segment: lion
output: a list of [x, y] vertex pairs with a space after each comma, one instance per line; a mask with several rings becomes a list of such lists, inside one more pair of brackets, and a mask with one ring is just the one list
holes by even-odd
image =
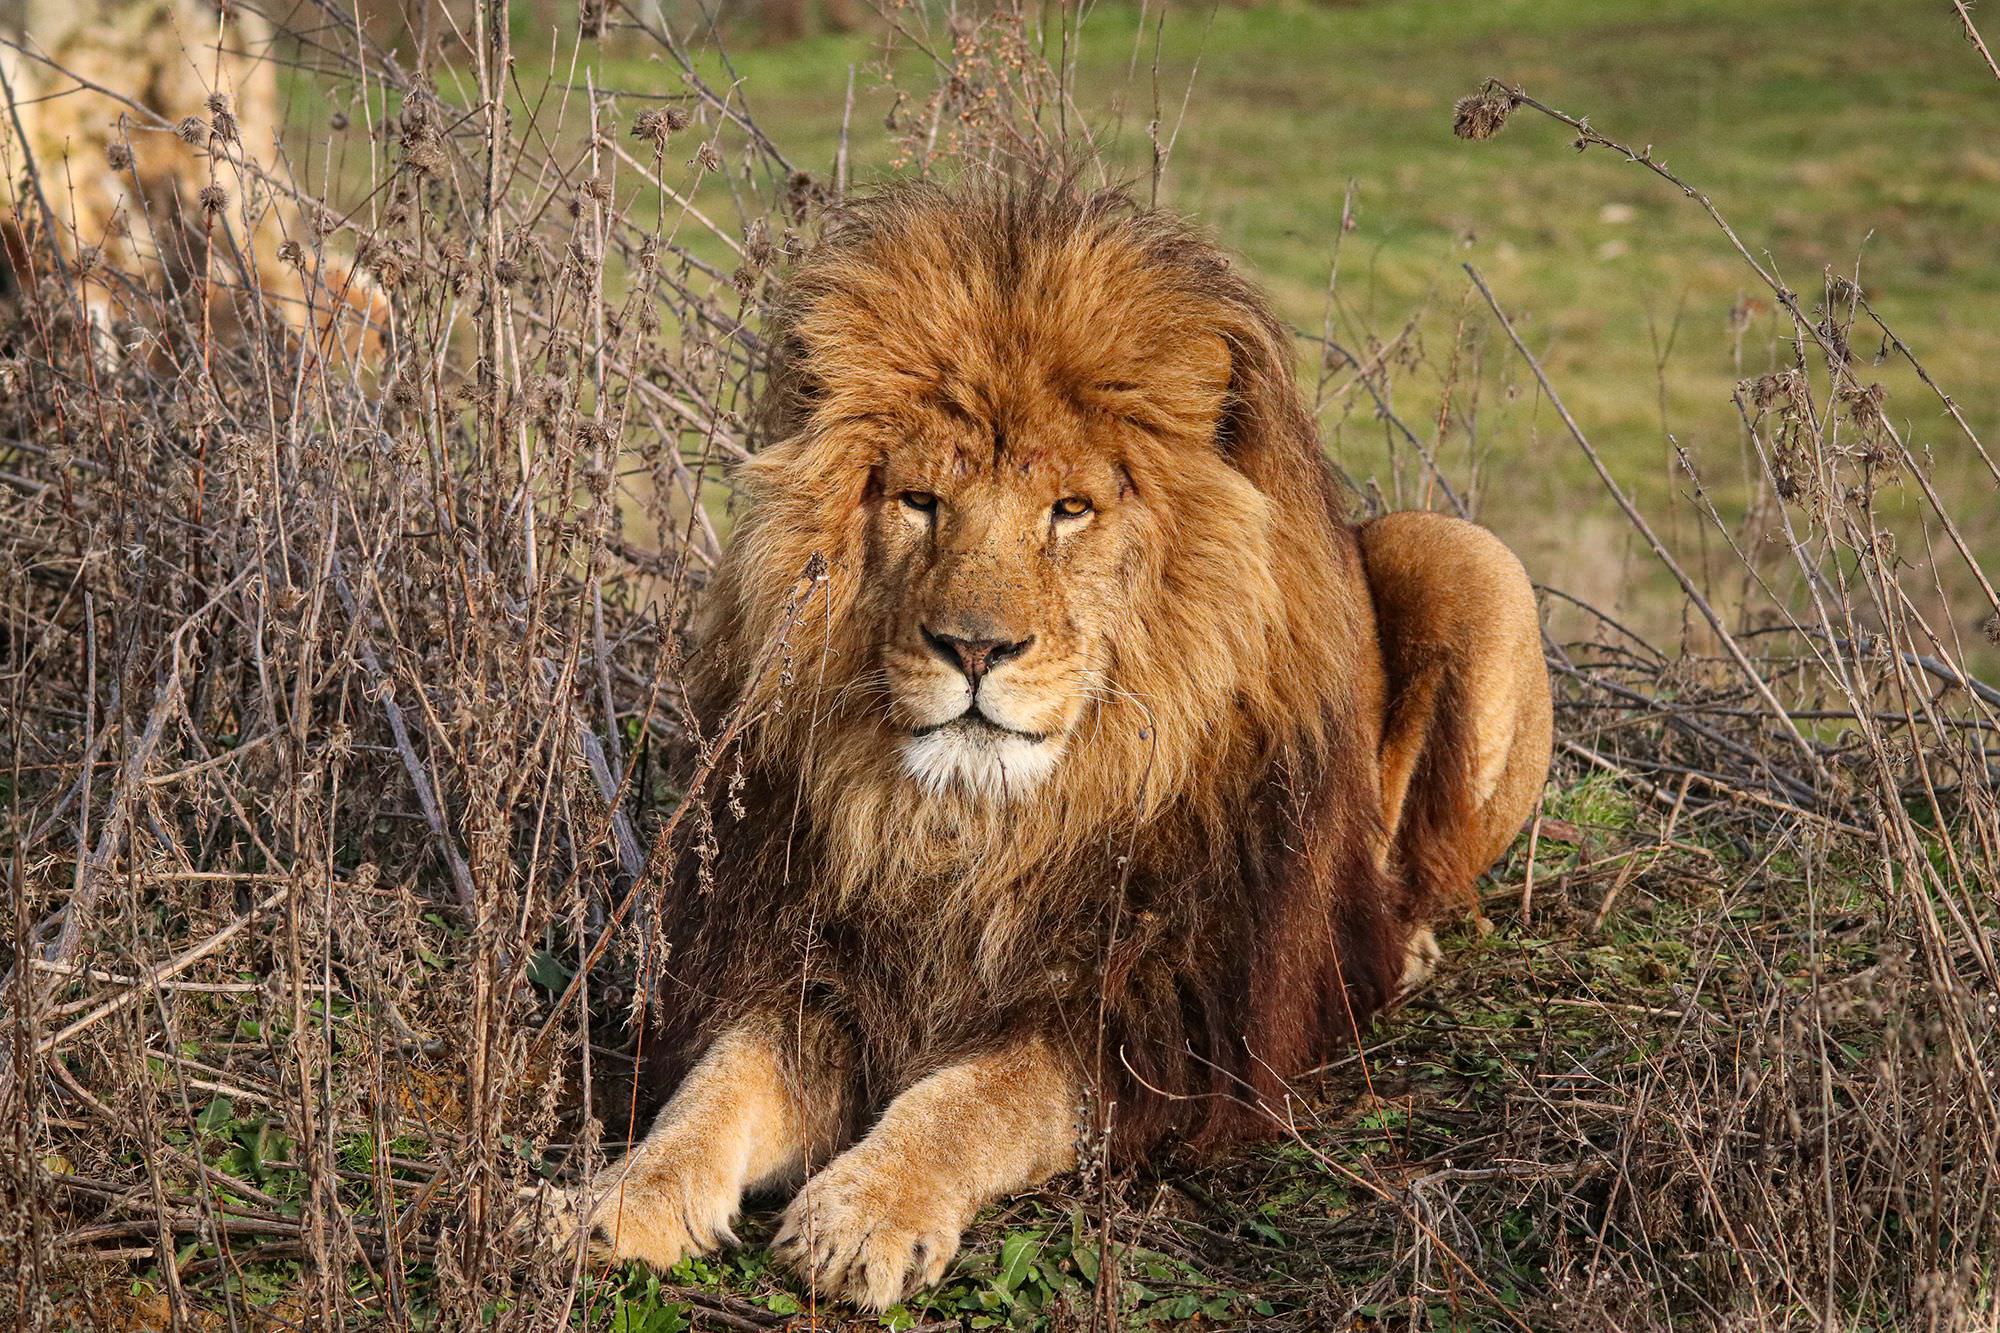
[[1535, 807], [1550, 764], [1551, 700], [1532, 585], [1504, 544], [1474, 524], [1418, 511], [1354, 525], [1296, 388], [1289, 336], [1220, 252], [1170, 215], [1066, 186], [948, 189], [908, 184], [843, 209], [790, 276], [770, 318], [766, 446], [742, 466], [740, 521], [698, 623], [696, 703], [705, 716], [743, 710], [730, 806], [683, 859], [664, 913], [670, 949], [661, 997], [679, 1084], [638, 1147], [570, 1203], [600, 1255], [662, 1267], [726, 1243], [745, 1193], [796, 1186], [773, 1249], [817, 1289], [878, 1310], [941, 1278], [980, 1206], [1092, 1160], [1128, 1164], [1173, 1144], [1195, 1152], [1277, 1131], [1290, 1081], [1354, 1044], [1371, 1015], [1423, 980], [1439, 953], [1432, 927], [1473, 904], [1473, 879], [1500, 858]]

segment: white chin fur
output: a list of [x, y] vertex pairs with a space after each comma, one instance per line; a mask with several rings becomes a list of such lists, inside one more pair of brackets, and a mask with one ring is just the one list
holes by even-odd
[[1043, 783], [1061, 757], [1063, 746], [1061, 739], [1037, 740], [980, 729], [952, 726], [907, 740], [902, 750], [903, 770], [933, 795], [942, 795], [955, 789], [970, 795], [993, 800], [1017, 800]]

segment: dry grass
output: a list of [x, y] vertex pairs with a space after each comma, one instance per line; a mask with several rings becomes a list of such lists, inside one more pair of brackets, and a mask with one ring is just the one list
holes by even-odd
[[[726, 464], [752, 450], [760, 295], [847, 182], [800, 171], [693, 52], [657, 27], [619, 40], [653, 43], [680, 83], [651, 103], [580, 89], [507, 99], [505, 5], [481, 5], [436, 96], [325, 8], [298, 49], [327, 76], [367, 81], [380, 166], [323, 229], [362, 255], [394, 306], [378, 351], [350, 324], [315, 348], [262, 316], [246, 273], [164, 290], [155, 275], [93, 274], [128, 305], [115, 356], [89, 328], [77, 276], [44, 230], [0, 344], [0, 774], [8, 916], [0, 949], [0, 1300], [22, 1326], [668, 1328], [777, 1326], [810, 1301], [752, 1262], [688, 1266], [659, 1288], [629, 1274], [591, 1280], [527, 1251], [515, 1230], [534, 1192], [633, 1132], [632, 1063], [644, 1053], [650, 888], [728, 792], [730, 720], [689, 716], [679, 678], [682, 627], [719, 549]], [[993, 1216], [959, 1272], [909, 1323], [1245, 1323], [1281, 1327], [2000, 1328], [2000, 974], [1999, 693], [1967, 674], [1968, 645], [1924, 617], [1944, 563], [1983, 588], [1994, 495], [1940, 496], [1850, 349], [1890, 335], [1851, 282], [1792, 293], [1736, 246], [1796, 332], [1785, 367], [1741, 385], [1735, 402], [1763, 497], [1740, 522], [1703, 507], [1698, 458], [1680, 454], [1716, 579], [1686, 574], [1513, 332], [1507, 295], [1470, 272], [1457, 341], [1428, 355], [1386, 336], [1357, 351], [1305, 335], [1325, 395], [1364, 393], [1409, 447], [1405, 491], [1457, 503], [1438, 451], [1520, 367], [1604, 480], [1605, 496], [1577, 504], [1675, 568], [1691, 632], [1662, 647], [1549, 589], [1589, 632], [1548, 646], [1562, 733], [1549, 810], [1488, 889], [1496, 934], [1464, 939], [1442, 985], [1284, 1107], [1285, 1147], [1130, 1180], [1075, 1180]], [[900, 39], [935, 58], [893, 128], [913, 170], [997, 169], [1090, 151], [1066, 85], [1060, 32], [1005, 10], [949, 25], [904, 9]], [[1898, 550], [1873, 508], [1891, 484], [1925, 495], [1922, 550]], [[1460, 112], [1473, 138], [1550, 108], [1495, 84]], [[1446, 385], [1436, 432], [1395, 420], [1393, 384], [1419, 370]], [[1577, 119], [1579, 143], [1681, 182]]]

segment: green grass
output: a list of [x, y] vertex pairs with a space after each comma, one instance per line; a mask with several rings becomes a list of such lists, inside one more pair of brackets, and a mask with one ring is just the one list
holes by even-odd
[[[1167, 7], [1095, 6], [1078, 28], [1073, 87], [1112, 177], [1150, 193], [1149, 123], [1157, 111], [1174, 146], [1158, 195], [1242, 256], [1290, 322], [1361, 353], [1411, 327], [1393, 374], [1392, 403], [1536, 576], [1662, 637], [1679, 632], [1681, 596], [1635, 537], [1464, 279], [1462, 261], [1482, 270], [1622, 486], [1728, 612], [1742, 600], [1733, 556], [1695, 503], [1668, 436], [1680, 443], [1725, 522], [1735, 525], [1752, 500], [1757, 467], [1730, 399], [1736, 383], [1790, 361], [1789, 321], [1699, 207], [1665, 182], [1606, 151], [1572, 152], [1567, 127], [1524, 110], [1491, 142], [1463, 143], [1450, 134], [1453, 101], [1497, 76], [1655, 156], [1710, 195], [1753, 252], [1813, 309], [1827, 269], [1853, 275], [1985, 438], [2000, 436], [2000, 246], [2000, 92], [1946, 11], [1915, 13], [1899, 0], [1767, 0], [1751, 6], [1712, 0], [1366, 0], [1356, 3]], [[919, 96], [931, 83], [924, 57], [903, 43], [886, 60], [880, 31], [696, 55], [703, 77], [731, 94], [800, 169], [830, 178], [852, 73], [851, 176], [865, 185], [898, 167], [885, 68]], [[552, 140], [576, 140], [586, 80], [613, 93], [607, 128], [644, 158], [623, 131], [642, 110], [686, 88], [676, 67], [638, 39], [553, 43], [517, 14], [517, 125], [529, 111]], [[1862, 377], [1885, 385], [1889, 410], [1985, 564], [2000, 563], [1994, 484], [1930, 391], [1865, 328], [1854, 333]], [[1908, 481], [1891, 482], [1876, 506], [1915, 563], [1937, 548], [1942, 592], [1921, 604], [1986, 669], [2000, 656], [1980, 642], [1988, 607]], [[1391, 505], [1442, 504], [1352, 384], [1322, 406], [1328, 443], [1352, 475], [1378, 478]], [[622, 163], [612, 173], [618, 204], [650, 222], [659, 197]], [[335, 178], [366, 174], [361, 114], [333, 142]], [[1747, 541], [1782, 597], [1796, 585], [1773, 542]], [[690, 222], [676, 238], [727, 272], [737, 259]], [[728, 190], [711, 175], [696, 200], [727, 228], [738, 218]], [[665, 174], [678, 189], [693, 182], [693, 133], [669, 148]], [[471, 76], [446, 69], [437, 82], [447, 102], [473, 103]], [[301, 82], [300, 124], [325, 125], [315, 90]], [[1437, 406], [1448, 378], [1457, 415], [1440, 439]], [[318, 176], [317, 129], [299, 145], [309, 178]], [[1351, 186], [1356, 227], [1342, 239], [1339, 220]], [[1339, 278], [1329, 320], [1328, 275], [1338, 248]]]
[[[1710, 194], [1757, 255], [1812, 305], [1827, 267], [1852, 274], [1984, 435], [1999, 434], [2000, 395], [1987, 368], [2000, 362], [2000, 93], [1945, 11], [1916, 13], [1894, 0], [1825, 5], [1803, 0], [1513, 0], [1314, 4], [1282, 2], [1251, 7], [1170, 7], [1159, 41], [1159, 99], [1168, 132], [1188, 103], [1160, 195], [1242, 255], [1293, 324], [1319, 331], [1344, 198], [1352, 183], [1358, 225], [1342, 244], [1334, 336], [1358, 350], [1416, 320], [1420, 361], [1398, 376], [1396, 410], [1428, 439], [1461, 322], [1469, 329], [1457, 400], [1477, 403], [1476, 433], [1453, 428], [1440, 452], [1461, 482], [1476, 469], [1478, 513], [1522, 552], [1533, 574], [1667, 634], [1678, 625], [1678, 598], [1632, 537], [1518, 361], [1468, 296], [1460, 261], [1480, 267], [1621, 482], [1698, 571], [1732, 561], [1692, 504], [1666, 435], [1679, 439], [1726, 519], [1741, 514], [1753, 470], [1729, 396], [1734, 385], [1791, 355], [1768, 294], [1691, 199], [1601, 149], [1577, 156], [1564, 126], [1523, 110], [1494, 141], [1464, 144], [1449, 133], [1453, 101], [1496, 75], [1656, 156]], [[879, 177], [893, 160], [877, 37], [850, 35], [732, 53], [741, 99], [799, 167], [829, 174], [850, 67], [857, 69], [852, 149], [857, 180]], [[1094, 6], [1083, 20], [1074, 86], [1116, 173], [1146, 189], [1154, 33], [1132, 6]], [[1992, 484], [1929, 392], [1900, 364], [1867, 367], [1984, 561], [2000, 557]], [[1354, 390], [1326, 410], [1328, 438], [1354, 474], [1378, 476], [1395, 504], [1424, 502], [1413, 479], [1399, 485], [1371, 405]], [[680, 86], [665, 64], [614, 44], [598, 52], [598, 86], [651, 92]], [[1969, 643], [1989, 610], [1948, 559], [1942, 572], [1951, 620]], [[1919, 560], [1921, 499], [1907, 483], [1882, 504]], [[1739, 344], [1730, 314], [1746, 296], [1758, 302]], [[907, 86], [920, 86], [907, 50], [897, 61]], [[1864, 359], [1879, 340], [1856, 333]]]
[[[1518, 911], [1530, 844], [1525, 834], [1486, 882], [1484, 911], [1498, 927], [1452, 929], [1441, 974], [1405, 1008], [1382, 1016], [1363, 1037], [1367, 1055], [1300, 1084], [1295, 1136], [1205, 1159], [1173, 1158], [1109, 1183], [1070, 1176], [981, 1213], [943, 1282], [876, 1318], [827, 1307], [768, 1257], [778, 1201], [757, 1202], [737, 1229], [745, 1244], [656, 1275], [636, 1265], [587, 1273], [567, 1325], [579, 1333], [667, 1333], [744, 1323], [854, 1330], [1078, 1328], [1107, 1296], [1123, 1329], [1325, 1328], [1326, 1311], [1355, 1308], [1359, 1328], [1491, 1329], [1520, 1316], [1539, 1328], [1561, 1295], [1549, 1286], [1555, 1266], [1604, 1241], [1603, 1201], [1590, 1187], [1637, 1088], [1661, 1091], [1670, 1048], [1722, 1025], [1748, 1037], [1773, 985], [1797, 995], [1871, 965], [1879, 939], [1812, 936], [1797, 867], [1687, 840], [1663, 841], [1662, 813], [1602, 774], [1549, 786], [1531, 918]], [[299, 1218], [310, 1188], [298, 1148], [259, 1100], [219, 1092], [191, 1097], [187, 1129], [168, 1129], [165, 1186], [174, 1195], [205, 1193], [217, 1212]], [[220, 1328], [226, 1311], [273, 1328], [296, 1312], [303, 1270], [295, 1259], [235, 1258], [210, 1238], [184, 1237], [175, 1256], [189, 1300]], [[337, 1142], [344, 1207], [365, 1228], [376, 1218], [375, 1143], [362, 1133]], [[408, 1265], [401, 1294], [416, 1327], [447, 1327], [434, 1268], [421, 1258]], [[1421, 1280], [1409, 1269], [1413, 1216], [1447, 1231], [1470, 1267], [1433, 1250]], [[1871, 899], [1856, 880], [1820, 876], [1818, 912], [1864, 918]], [[202, 1001], [209, 1030], [255, 1041], [264, 1033], [229, 1014], [252, 1001], [221, 995]], [[167, 1282], [158, 1265], [140, 1264], [120, 1308], [156, 1310]], [[1866, 1062], [1881, 1034], [1865, 1017], [1831, 1034], [1848, 1064]], [[346, 1277], [360, 1306], [387, 1308], [383, 1274], [357, 1264]], [[440, 1144], [405, 1136], [387, 1145], [394, 1162], [441, 1162]], [[336, 996], [329, 1019], [365, 1041], [358, 1006]], [[553, 994], [562, 979], [542, 957], [528, 967], [531, 983]], [[428, 1177], [397, 1168], [394, 1186], [405, 1205]], [[222, 1066], [230, 1057], [191, 1040], [180, 1053]], [[1108, 1201], [1116, 1228], [1108, 1252], [1098, 1227]], [[1703, 1015], [1697, 1028], [1676, 1030], [1682, 1010]], [[1578, 1123], [1548, 1105], [1575, 1099]], [[173, 1071], [153, 1060], [148, 1072], [164, 1083]]]

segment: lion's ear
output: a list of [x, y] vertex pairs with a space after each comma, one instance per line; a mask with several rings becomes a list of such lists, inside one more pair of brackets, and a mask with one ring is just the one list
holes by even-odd
[[1229, 390], [1233, 374], [1234, 360], [1228, 341], [1220, 334], [1209, 332], [1196, 335], [1190, 342], [1187, 355], [1189, 359], [1188, 371], [1191, 384], [1198, 390], [1214, 399], [1218, 415]]
[[1219, 439], [1229, 404], [1234, 361], [1228, 341], [1219, 333], [1203, 330], [1192, 333], [1165, 359], [1171, 377], [1158, 381], [1162, 386], [1171, 385], [1171, 413], [1206, 435]]
[[753, 425], [756, 438], [763, 442], [783, 439], [795, 434], [824, 396], [824, 388], [810, 360], [805, 340], [794, 330], [780, 329], [769, 339], [765, 391], [759, 396]]
[[1269, 320], [1251, 318], [1212, 340], [1223, 350], [1219, 373], [1224, 376], [1214, 436], [1217, 446], [1232, 463], [1256, 471], [1252, 460], [1276, 446], [1281, 451], [1303, 439], [1311, 447], [1312, 425], [1300, 402], [1291, 360], [1291, 346], [1280, 328]]

